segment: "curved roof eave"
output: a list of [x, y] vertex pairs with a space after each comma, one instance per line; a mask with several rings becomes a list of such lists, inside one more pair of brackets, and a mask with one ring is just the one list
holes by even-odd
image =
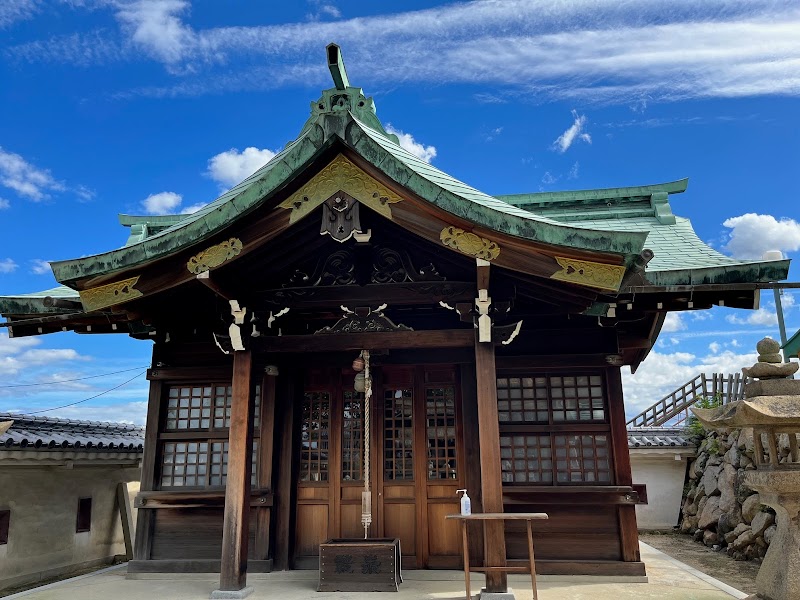
[[354, 135], [350, 127], [346, 140], [360, 155], [393, 180], [413, 191], [434, 205], [445, 211], [484, 227], [520, 238], [556, 246], [565, 246], [586, 250], [620, 254], [629, 257], [640, 254], [644, 247], [648, 232], [598, 230], [573, 224], [566, 224], [523, 210], [482, 192], [460, 181], [416, 157], [396, 143], [353, 117], [360, 135]]
[[322, 149], [339, 140], [352, 147], [358, 154], [393, 180], [443, 210], [483, 227], [520, 238], [544, 244], [623, 255], [626, 265], [644, 249], [647, 232], [598, 230], [587, 227], [568, 225], [530, 213], [479, 191], [422, 161], [385, 136], [349, 115], [356, 128], [348, 127], [344, 140], [336, 133], [325, 134], [325, 127], [318, 124], [305, 128], [299, 137], [258, 171], [202, 209], [147, 239], [116, 250], [83, 258], [56, 262], [52, 264], [54, 274], [59, 282], [70, 283], [82, 278], [121, 271], [161, 258], [208, 238], [230, 224], [287, 183]]
[[52, 262], [51, 266], [58, 282], [67, 284], [81, 278], [125, 270], [147, 262], [161, 258], [207, 238], [234, 221], [239, 215], [248, 212], [269, 195], [290, 181], [302, 165], [309, 161], [323, 146], [324, 133], [319, 126], [306, 128], [297, 139], [250, 176], [201, 209], [175, 224], [146, 239], [122, 248], [82, 258]]

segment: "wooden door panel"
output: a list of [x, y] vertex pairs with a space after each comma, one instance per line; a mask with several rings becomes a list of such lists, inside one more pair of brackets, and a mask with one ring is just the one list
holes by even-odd
[[319, 556], [319, 544], [325, 541], [330, 537], [328, 532], [329, 518], [329, 508], [327, 504], [298, 504], [297, 509], [296, 535], [295, 546], [297, 556]]
[[461, 537], [458, 521], [445, 519], [446, 515], [459, 513], [459, 504], [453, 503], [428, 503], [428, 518], [429, 550], [430, 556], [459, 556], [460, 550]]
[[339, 537], [344, 538], [364, 538], [364, 530], [361, 521], [361, 505], [359, 501], [359, 504], [351, 503], [341, 505], [340, 514], [341, 533]]
[[409, 556], [414, 556], [416, 552], [416, 506], [412, 503], [400, 503], [395, 502], [384, 502], [383, 510], [384, 512], [384, 537], [393, 538], [399, 538], [401, 541], [401, 550], [404, 557]]

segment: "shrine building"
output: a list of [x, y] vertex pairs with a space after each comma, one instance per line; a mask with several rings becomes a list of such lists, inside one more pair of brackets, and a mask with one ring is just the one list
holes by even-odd
[[[444, 516], [459, 512], [458, 489], [468, 489], [474, 512], [547, 512], [550, 519], [534, 524], [537, 572], [547, 574], [643, 576], [634, 509], [642, 491], [632, 482], [620, 368], [636, 369], [654, 345], [668, 311], [705, 310], [713, 305], [757, 309], [760, 289], [787, 277], [789, 260], [743, 262], [718, 253], [699, 239], [688, 220], [673, 214], [670, 200], [687, 189], [687, 180], [633, 187], [491, 196], [413, 156], [380, 124], [373, 100], [349, 83], [337, 45], [326, 50], [335, 86], [322, 92], [297, 138], [252, 175], [194, 214], [163, 216], [119, 216], [129, 233], [125, 246], [101, 254], [51, 263], [59, 289], [0, 297], [0, 310], [12, 338], [64, 331], [127, 335], [153, 343], [146, 431], [132, 573], [221, 572], [220, 590], [243, 590], [247, 572], [318, 568], [319, 544], [330, 538], [364, 538], [362, 492], [368, 491], [371, 507], [368, 537], [400, 538], [404, 568], [456, 569], [463, 561], [459, 525]], [[525, 563], [528, 549], [524, 525], [491, 523], [471, 531], [469, 554], [482, 564]], [[503, 591], [507, 576], [490, 571], [487, 589]]]

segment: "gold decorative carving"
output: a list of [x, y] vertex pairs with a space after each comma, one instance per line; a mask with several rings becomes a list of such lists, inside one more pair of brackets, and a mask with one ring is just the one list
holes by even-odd
[[610, 265], [555, 256], [555, 260], [563, 268], [551, 275], [552, 279], [608, 290], [618, 291], [626, 270], [625, 266]]
[[490, 240], [481, 237], [475, 234], [453, 226], [450, 226], [443, 229], [440, 234], [440, 240], [444, 245], [457, 250], [465, 254], [490, 261], [496, 258], [500, 252], [500, 246], [496, 243]]
[[81, 291], [79, 291], [80, 298], [85, 311], [87, 312], [97, 310], [122, 303], [143, 296], [142, 292], [134, 288], [141, 276], [138, 276], [128, 279]]
[[324, 202], [340, 191], [345, 193], [389, 219], [392, 218], [390, 205], [402, 201], [401, 197], [340, 154], [335, 157], [332, 161], [297, 191], [279, 205], [282, 208], [291, 210], [290, 223], [294, 223], [307, 215]]
[[206, 249], [191, 257], [187, 264], [187, 268], [191, 273], [198, 274], [219, 266], [240, 253], [243, 247], [242, 241], [237, 238], [230, 238], [230, 239]]

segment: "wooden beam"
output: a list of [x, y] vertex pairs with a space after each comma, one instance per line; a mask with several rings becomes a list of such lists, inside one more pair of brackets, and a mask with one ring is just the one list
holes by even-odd
[[[140, 487], [140, 491], [153, 491], [155, 483], [155, 473], [160, 417], [162, 383], [158, 381], [151, 381], [150, 385], [147, 414]], [[148, 560], [150, 556], [154, 524], [154, 511], [147, 509], [139, 509], [137, 517], [134, 554], [136, 560]]]
[[128, 493], [127, 482], [119, 482], [117, 486], [117, 498], [123, 531], [123, 535], [126, 552], [126, 559], [130, 561], [133, 557], [133, 544], [132, 533], [133, 527], [130, 500]]
[[[264, 375], [262, 380], [261, 389], [260, 427], [259, 440], [259, 457], [257, 479], [258, 485], [273, 490], [273, 460], [275, 417], [277, 368]], [[272, 509], [266, 506], [257, 511], [256, 535], [255, 540], [255, 559], [260, 560], [269, 558], [270, 533], [272, 516]]]
[[[619, 486], [632, 486], [632, 480], [631, 467], [623, 399], [623, 392], [620, 369], [616, 367], [611, 367], [606, 370], [606, 379], [609, 413], [609, 419], [611, 431], [612, 455], [614, 464], [615, 484]], [[623, 562], [640, 562], [635, 506], [631, 505], [618, 505], [617, 510], [620, 529], [620, 543]]]
[[220, 591], [244, 591], [246, 586], [249, 528], [252, 440], [252, 421], [254, 400], [251, 387], [252, 355], [250, 351], [234, 352], [231, 413], [229, 431], [229, 447], [227, 480], [226, 485], [220, 579]]
[[274, 510], [276, 519], [274, 560], [276, 570], [289, 570], [290, 564], [292, 533], [291, 520], [293, 508], [293, 461], [295, 449], [294, 436], [296, 404], [295, 399], [303, 391], [297, 372], [283, 369], [279, 388], [281, 397], [280, 410], [277, 416], [277, 430], [281, 432], [279, 438], [276, 442], [279, 456]]
[[394, 349], [449, 348], [472, 346], [474, 335], [471, 329], [448, 330], [400, 331], [393, 332], [303, 335], [293, 335], [255, 338], [250, 341], [251, 346], [267, 352], [285, 353], [290, 352], [328, 351], [349, 351], [365, 349], [371, 350]]
[[[489, 343], [479, 343], [475, 333], [475, 348], [480, 457], [481, 485], [481, 495], [483, 511], [490, 513], [503, 513], [503, 496], [500, 463], [499, 421], [497, 406], [496, 373], [494, 345]], [[504, 525], [502, 521], [486, 521], [484, 525], [484, 553], [486, 566], [505, 566], [506, 560]], [[486, 591], [491, 592], [507, 592], [507, 576], [504, 572], [490, 571], [486, 575]]]

